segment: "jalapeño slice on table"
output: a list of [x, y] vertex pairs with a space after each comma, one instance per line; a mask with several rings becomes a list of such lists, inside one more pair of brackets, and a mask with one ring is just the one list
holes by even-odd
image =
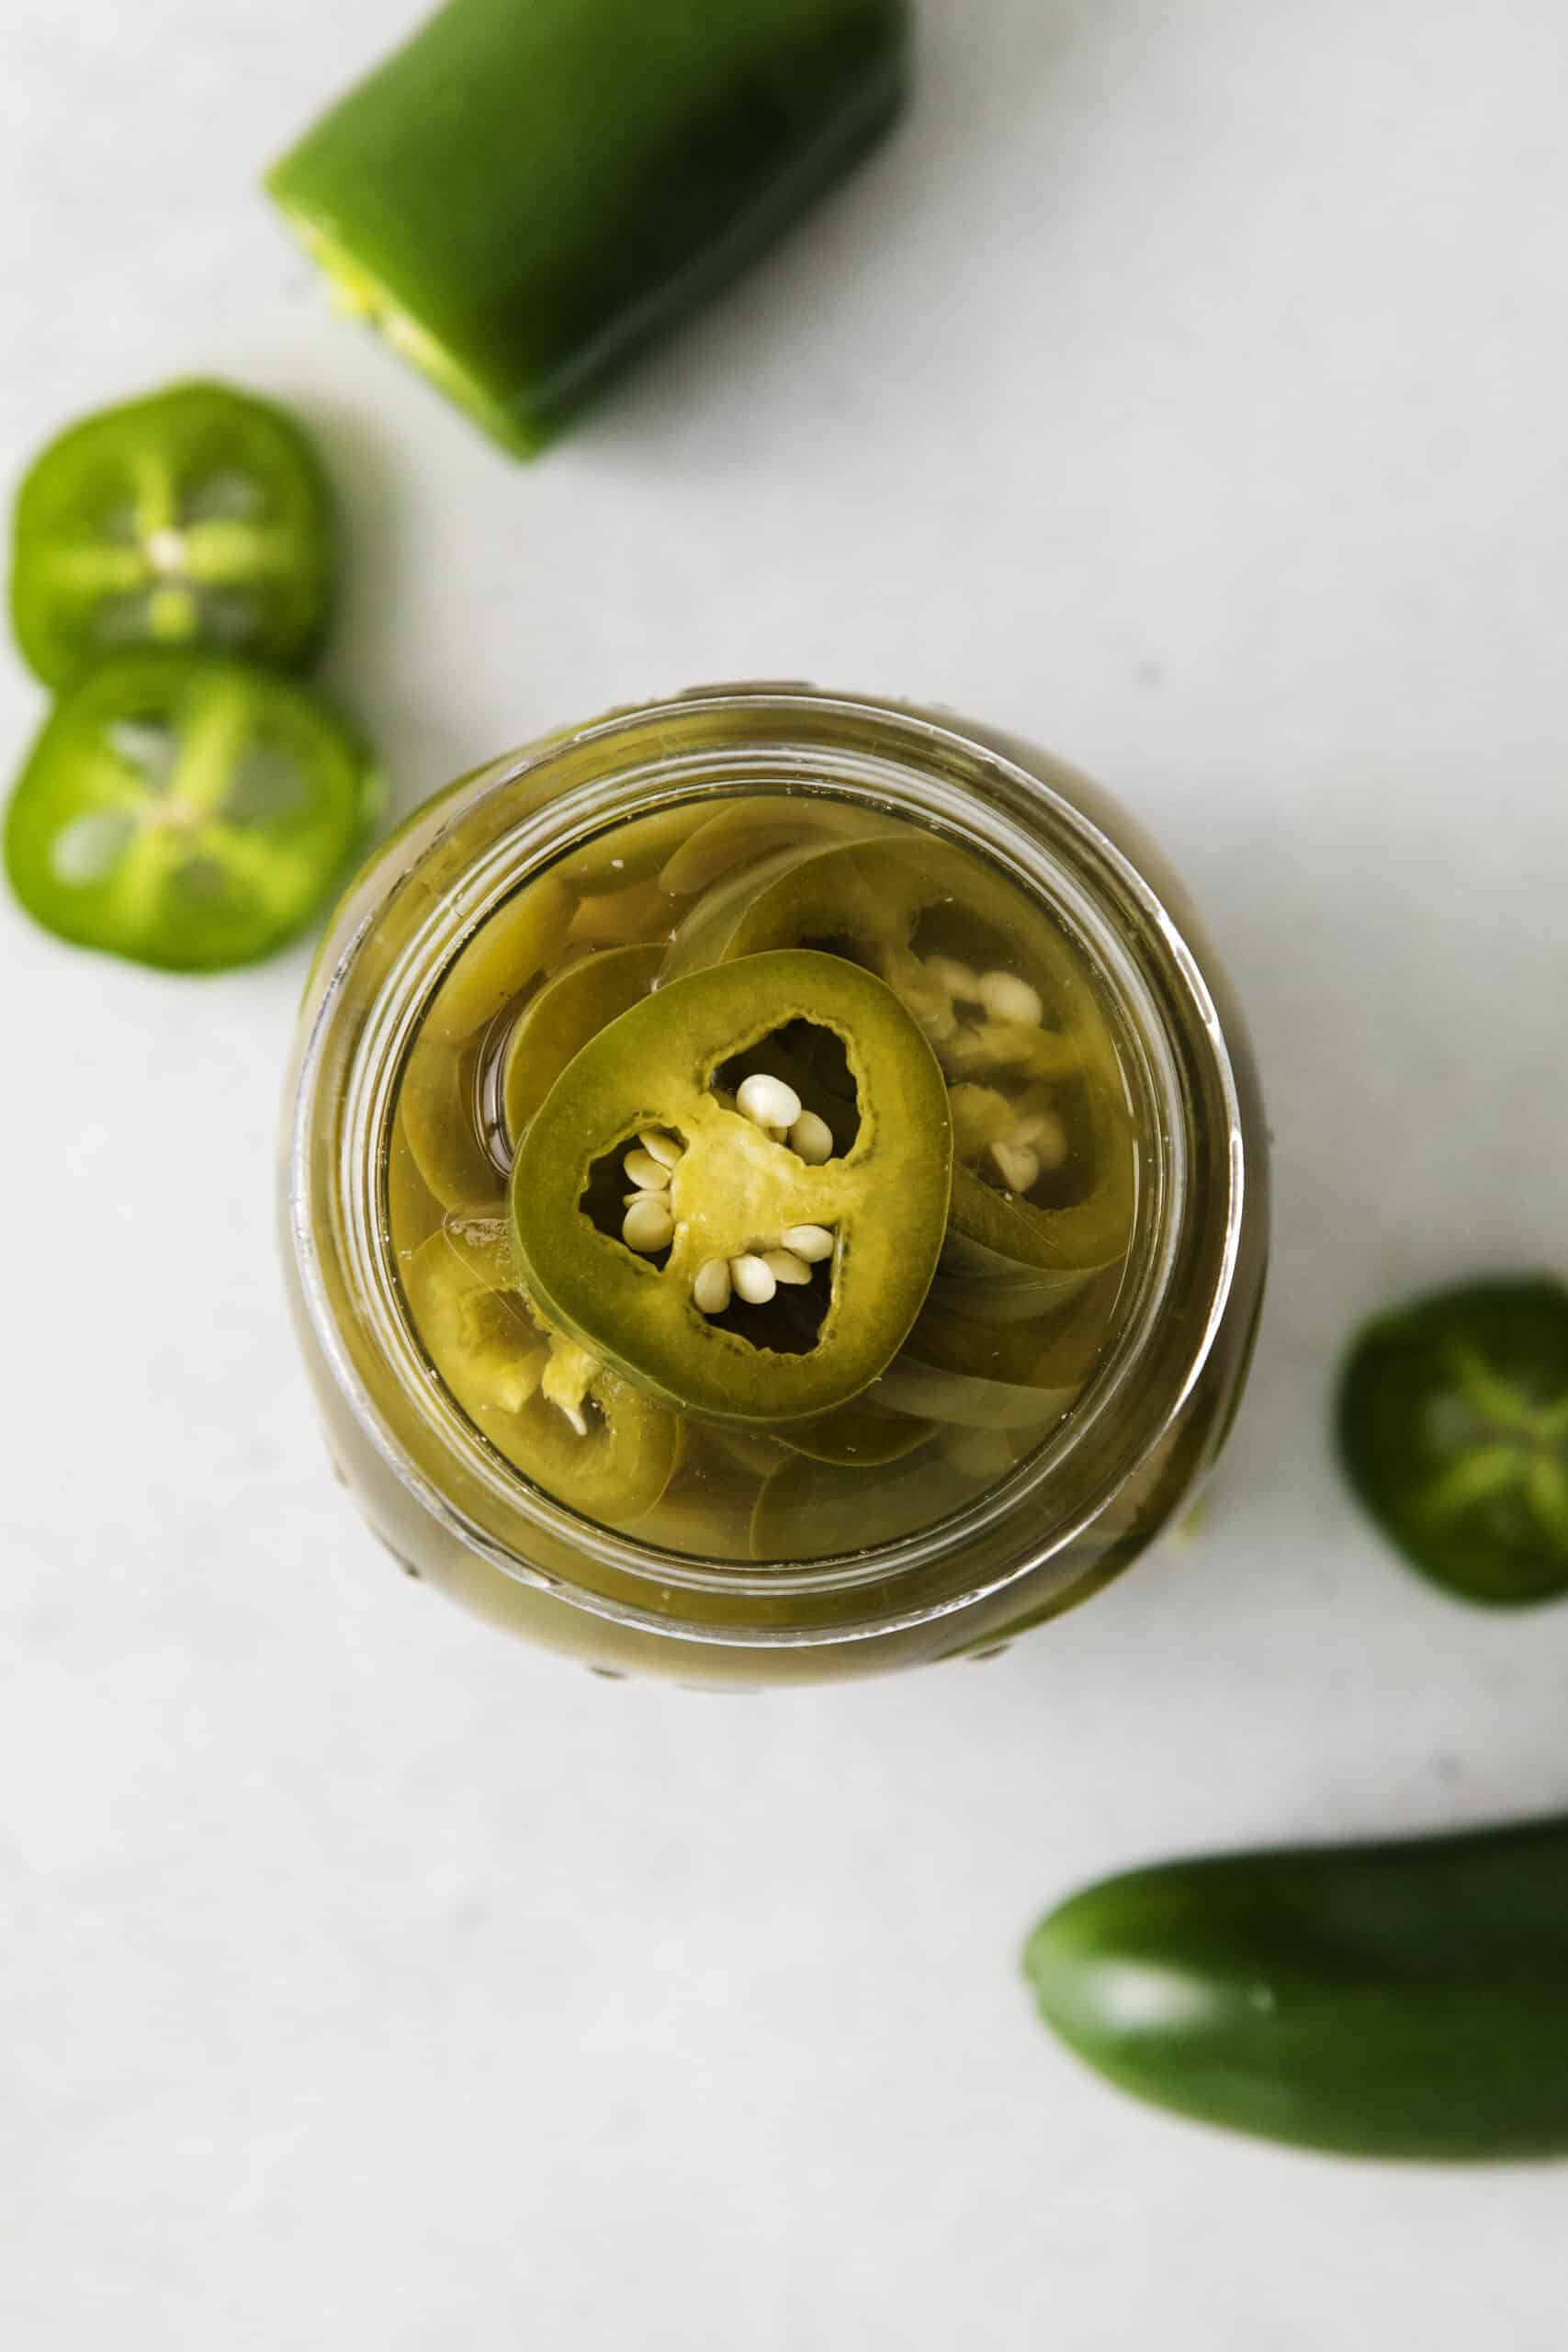
[[1568, 1288], [1555, 1279], [1487, 1280], [1438, 1294], [1373, 1322], [1359, 1339], [1345, 1370], [1337, 1410], [1340, 1450], [1353, 1488], [1384, 1533], [1416, 1568], [1452, 1592], [1474, 1601], [1516, 1606], [1568, 1593]]
[[[789, 951], [745, 957], [664, 986], [611, 1023], [569, 1063], [520, 1139], [512, 1181], [513, 1238], [524, 1283], [548, 1320], [677, 1407], [716, 1419], [766, 1426], [813, 1419], [861, 1393], [897, 1352], [924, 1300], [941, 1246], [950, 1196], [951, 1136], [945, 1088], [931, 1048], [889, 989], [859, 967], [821, 953]], [[853, 1105], [852, 1131], [824, 1117], [771, 1068], [774, 1047], [822, 1034], [837, 1044]]]
[[143, 650], [106, 660], [65, 693], [38, 738], [9, 802], [5, 843], [7, 872], [18, 899], [38, 921], [64, 939], [170, 970], [214, 970], [264, 956], [300, 930], [341, 876], [381, 800], [380, 778], [364, 741], [325, 700], [290, 679], [213, 655]]
[[419, 1336], [441, 1379], [462, 1409], [506, 1460], [566, 1506], [609, 1524], [620, 1526], [642, 1517], [660, 1500], [678, 1461], [681, 1429], [675, 1417], [579, 1347], [543, 1328], [519, 1292], [504, 1224], [449, 1224], [413, 1251], [400, 1276]]
[[186, 383], [95, 414], [65, 432], [43, 451], [22, 481], [16, 507], [11, 594], [14, 628], [25, 659], [45, 683], [59, 685], [91, 659], [129, 648], [206, 646], [285, 666], [303, 662], [318, 644], [329, 615], [334, 570], [334, 534], [330, 494], [319, 459], [300, 429], [278, 407], [215, 383]]

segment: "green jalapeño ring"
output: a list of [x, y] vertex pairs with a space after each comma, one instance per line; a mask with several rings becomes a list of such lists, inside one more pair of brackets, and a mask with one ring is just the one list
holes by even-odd
[[319, 955], [299, 1024], [286, 1154], [285, 1250], [293, 1309], [333, 1459], [371, 1527], [404, 1567], [496, 1623], [607, 1672], [660, 1671], [705, 1688], [822, 1679], [995, 1650], [1107, 1584], [1185, 1508], [1234, 1419], [1258, 1317], [1267, 1245], [1267, 1159], [1258, 1080], [1231, 991], [1176, 877], [1111, 800], [1032, 746], [928, 712], [784, 686], [706, 689], [547, 738], [463, 778], [418, 810], [351, 886]]

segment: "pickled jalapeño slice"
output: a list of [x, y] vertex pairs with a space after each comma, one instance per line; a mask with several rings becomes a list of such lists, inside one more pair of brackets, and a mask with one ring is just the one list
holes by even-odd
[[16, 510], [11, 598], [15, 633], [26, 660], [44, 683], [60, 685], [91, 659], [138, 646], [206, 647], [288, 667], [304, 661], [318, 644], [329, 615], [334, 569], [333, 526], [328, 484], [312, 447], [294, 422], [275, 405], [214, 383], [186, 383], [96, 413], [68, 430], [42, 451], [21, 484]]
[[607, 1524], [621, 1525], [643, 1517], [658, 1502], [678, 1463], [680, 1430], [677, 1419], [575, 1344], [546, 1329], [518, 1291], [504, 1226], [449, 1222], [414, 1252], [400, 1277], [419, 1333], [438, 1374], [459, 1406], [505, 1460], [564, 1504]]
[[607, 949], [559, 971], [528, 1001], [511, 1036], [503, 1077], [503, 1105], [507, 1132], [515, 1145], [555, 1081], [579, 1050], [613, 1020], [648, 994], [658, 971], [662, 949], [656, 944]]
[[209, 655], [141, 650], [102, 662], [65, 693], [37, 740], [12, 796], [4, 835], [7, 875], [21, 903], [39, 922], [66, 940], [170, 970], [215, 970], [264, 956], [300, 930], [341, 876], [381, 800], [381, 783], [365, 742], [319, 695], [265, 670]]
[[[605, 1026], [569, 1062], [520, 1137], [512, 1182], [512, 1237], [525, 1286], [550, 1322], [675, 1407], [721, 1421], [775, 1427], [822, 1416], [864, 1390], [898, 1351], [925, 1298], [941, 1249], [951, 1192], [951, 1133], [945, 1085], [931, 1046], [886, 985], [852, 964], [808, 949], [746, 956], [661, 987]], [[835, 1044], [847, 1086], [819, 1111], [770, 1065], [787, 1055], [803, 1070], [820, 1066], [812, 1043]]]
[[998, 872], [942, 841], [891, 838], [828, 846], [798, 842], [705, 892], [681, 922], [663, 967], [667, 978], [767, 948], [825, 947], [880, 974], [931, 1043], [948, 1081], [953, 1139], [952, 1223], [942, 1275], [955, 1285], [953, 1302], [987, 1319], [1034, 1314], [1065, 1299], [1078, 1282], [1126, 1255], [1136, 1203], [1134, 1140], [1114, 1043], [1088, 979], [1055, 923]]

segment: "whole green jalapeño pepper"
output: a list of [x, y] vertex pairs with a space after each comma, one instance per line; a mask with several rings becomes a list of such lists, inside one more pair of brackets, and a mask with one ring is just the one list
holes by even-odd
[[1188, 1860], [1134, 1871], [1089, 1887], [1047, 1917], [1029, 1941], [1025, 1965], [1043, 2016], [1078, 2055], [1124, 2090], [1188, 2116], [1266, 2138], [1343, 2154], [1399, 2158], [1474, 2160], [1568, 2154], [1568, 1817], [1457, 1836]]
[[[950, 1198], [951, 1134], [942, 1076], [929, 1045], [883, 982], [842, 960], [808, 950], [750, 956], [663, 986], [611, 1022], [575, 1054], [528, 1123], [517, 1148], [511, 1192], [513, 1246], [525, 1286], [551, 1324], [674, 1407], [719, 1421], [780, 1426], [823, 1415], [865, 1390], [897, 1353], [925, 1298], [942, 1244]], [[840, 1046], [853, 1092], [852, 1112], [817, 1113], [775, 1069], [773, 1041], [825, 1034]]]
[[404, 46], [342, 99], [269, 174], [269, 188], [343, 299], [513, 452], [531, 455], [602, 379], [708, 296], [773, 239], [876, 137], [898, 107], [908, 69], [906, 0], [450, 0]]

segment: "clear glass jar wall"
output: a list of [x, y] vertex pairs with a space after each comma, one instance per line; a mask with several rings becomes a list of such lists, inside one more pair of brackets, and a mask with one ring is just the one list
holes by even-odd
[[[1257, 1080], [1237, 1009], [1184, 893], [1157, 854], [1107, 797], [1043, 753], [945, 717], [793, 688], [708, 689], [545, 740], [475, 772], [422, 808], [367, 866], [338, 910], [306, 991], [292, 1075], [285, 1169], [285, 1251], [294, 1313], [333, 1460], [372, 1527], [405, 1567], [499, 1624], [609, 1672], [659, 1671], [704, 1686], [821, 1679], [991, 1650], [1088, 1597], [1135, 1557], [1189, 1500], [1234, 1419], [1260, 1304], [1267, 1239], [1267, 1159]], [[412, 1049], [464, 951], [540, 879], [603, 865], [617, 829], [657, 816], [682, 838], [684, 817], [810, 797], [814, 812], [919, 829], [934, 860], [960, 850], [1029, 896], [1082, 962], [1114, 1036], [1136, 1160], [1135, 1212], [1094, 1365], [1055, 1426], [980, 1476], [903, 1485], [928, 1497], [928, 1514], [880, 1541], [848, 1504], [800, 1521], [832, 1530], [833, 1549], [810, 1557], [715, 1536], [711, 1494], [684, 1534], [672, 1500], [644, 1521], [608, 1526], [519, 1472], [439, 1374], [410, 1303], [393, 1120]], [[931, 1465], [975, 1458], [957, 1442], [926, 1453]], [[845, 1480], [815, 1470], [830, 1502]]]

